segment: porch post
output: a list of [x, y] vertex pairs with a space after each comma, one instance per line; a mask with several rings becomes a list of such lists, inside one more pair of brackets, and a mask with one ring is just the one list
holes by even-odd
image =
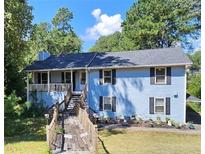
[[86, 69], [86, 80], [87, 88], [86, 86], [88, 92], [88, 83], [89, 85], [88, 81], [89, 82], [88, 69]]
[[50, 72], [48, 71], [47, 75], [49, 76], [47, 77], [48, 79], [47, 83], [48, 87], [48, 93], [50, 90]]
[[33, 71], [32, 73], [32, 82], [34, 85], [35, 81], [35, 75]]
[[29, 101], [29, 73], [27, 73], [27, 101]]
[[73, 70], [71, 70], [71, 92], [73, 92]]

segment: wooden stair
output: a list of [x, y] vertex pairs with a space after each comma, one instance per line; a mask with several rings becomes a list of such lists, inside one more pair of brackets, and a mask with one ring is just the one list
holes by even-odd
[[75, 108], [75, 104], [80, 102], [80, 94], [73, 94], [69, 102], [69, 104], [66, 111], [63, 112], [59, 117], [58, 124], [59, 122], [58, 127], [59, 127], [63, 128], [64, 132], [64, 134], [58, 134], [57, 137], [55, 144], [54, 143], [52, 153], [55, 154], [59, 153], [80, 154], [93, 154], [93, 153], [94, 147], [91, 145], [89, 143], [88, 133], [84, 130], [82, 125], [76, 115]]

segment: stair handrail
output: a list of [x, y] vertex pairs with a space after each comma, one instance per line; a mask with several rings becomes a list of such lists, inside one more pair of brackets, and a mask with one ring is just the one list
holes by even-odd
[[46, 125], [46, 137], [47, 143], [49, 147], [50, 149], [52, 145], [55, 141], [57, 136], [57, 134], [56, 129], [58, 125], [58, 121], [56, 120], [58, 120], [59, 108], [59, 104], [58, 104], [54, 106], [53, 109], [53, 115], [51, 123], [48, 125]]
[[82, 95], [81, 93], [80, 99], [81, 107], [85, 108], [86, 106], [86, 101], [85, 101], [87, 97], [87, 83], [86, 85], [85, 83], [84, 88], [82, 91]]
[[58, 121], [59, 113], [64, 111], [65, 110], [66, 110], [68, 104], [70, 99], [72, 96], [71, 88], [68, 88], [67, 94], [64, 96], [64, 100], [61, 103], [57, 102], [51, 106], [48, 110], [49, 115], [51, 115], [52, 119], [49, 125], [46, 125], [46, 131], [47, 143], [49, 147], [50, 149], [52, 145], [55, 141], [57, 137], [57, 134], [56, 129], [58, 126]]
[[86, 109], [81, 108], [80, 105], [76, 105], [77, 111], [77, 116], [79, 120], [79, 121], [82, 125], [83, 129], [88, 133], [88, 136], [89, 140], [87, 140], [91, 143], [89, 144], [94, 146], [94, 149], [92, 149], [93, 151], [91, 152], [97, 153], [97, 140], [98, 138], [97, 133], [97, 129], [96, 125], [93, 124], [89, 118], [89, 116], [86, 110]]

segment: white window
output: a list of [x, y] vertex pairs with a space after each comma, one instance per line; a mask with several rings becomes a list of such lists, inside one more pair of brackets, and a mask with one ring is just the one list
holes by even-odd
[[166, 82], [166, 68], [164, 67], [162, 68], [155, 68], [155, 83], [158, 84], [165, 84]]
[[64, 72], [65, 83], [71, 83], [71, 72]]
[[107, 111], [111, 111], [112, 109], [112, 97], [110, 97], [104, 96], [103, 99], [103, 109]]
[[48, 77], [47, 72], [42, 72], [41, 75], [41, 84], [47, 84], [48, 82]]
[[110, 70], [104, 70], [103, 73], [103, 79], [104, 83], [111, 83], [112, 81], [112, 71]]
[[81, 71], [80, 76], [80, 78], [81, 84], [85, 84], [86, 82], [86, 72], [85, 71]]
[[163, 98], [155, 98], [154, 109], [156, 114], [164, 114], [165, 112], [165, 99]]

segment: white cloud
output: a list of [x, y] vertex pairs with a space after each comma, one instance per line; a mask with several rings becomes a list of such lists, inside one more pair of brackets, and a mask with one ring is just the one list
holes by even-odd
[[120, 14], [116, 14], [112, 16], [108, 16], [107, 14], [101, 14], [101, 10], [100, 9], [96, 9], [92, 11], [92, 15], [96, 18], [97, 23], [91, 27], [87, 28], [86, 30], [86, 34], [83, 36], [80, 37], [84, 40], [97, 40], [100, 36], [104, 36], [112, 34], [117, 31], [121, 31], [121, 23], [122, 21], [121, 16]]
[[93, 10], [91, 14], [98, 20], [100, 16], [101, 12], [101, 11], [98, 7], [98, 9]]

